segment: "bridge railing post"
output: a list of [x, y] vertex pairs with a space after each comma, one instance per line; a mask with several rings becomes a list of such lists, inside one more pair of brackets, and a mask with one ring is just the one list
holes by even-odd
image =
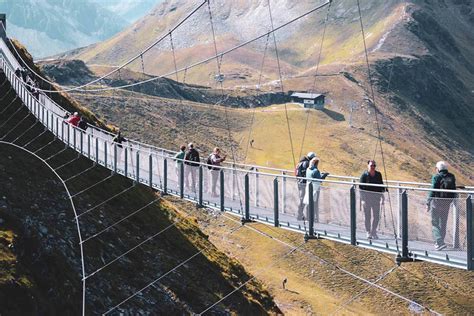
[[287, 179], [285, 176], [286, 174], [283, 170], [282, 173], [281, 173], [283, 177], [282, 178], [282, 202], [281, 209], [282, 213], [286, 213], [286, 204], [287, 186]]
[[135, 180], [139, 185], [140, 181], [140, 151], [141, 150], [137, 149], [136, 154], [136, 178]]
[[108, 150], [107, 141], [104, 140], [103, 145], [104, 143], [104, 164], [105, 168], [107, 168], [108, 158], [107, 160], [108, 156]]
[[114, 158], [113, 165], [113, 172], [116, 173], [117, 173], [117, 166], [118, 162], [117, 151], [118, 153], [117, 146], [117, 145], [114, 141], [113, 145], [114, 149], [113, 150], [113, 160]]
[[458, 201], [460, 201], [457, 196], [453, 199], [452, 205], [453, 209], [453, 218], [452, 229], [453, 233], [452, 236], [453, 248], [459, 248], [460, 244], [459, 235], [460, 212], [459, 213]]
[[125, 177], [129, 178], [128, 177], [128, 148], [126, 147], [123, 148], [124, 152], [124, 173]]
[[258, 170], [259, 169], [255, 168], [255, 197], [254, 206], [257, 207], [259, 206], [259, 175]]
[[402, 258], [408, 258], [409, 254], [408, 249], [408, 240], [409, 236], [408, 231], [408, 199], [407, 192], [405, 189], [402, 193], [402, 199], [401, 203], [402, 207], [401, 213], [402, 231]]
[[279, 227], [279, 199], [278, 188], [279, 184], [278, 182], [278, 178], [275, 178], [273, 181], [274, 193], [274, 225], [275, 227]]
[[356, 190], [355, 185], [352, 185], [350, 191], [350, 237], [351, 245], [356, 245], [356, 234], [357, 224], [356, 213], [357, 215], [356, 208]]
[[91, 136], [90, 134], [86, 135], [88, 136], [87, 153], [87, 155], [90, 160], [91, 158]]
[[315, 216], [314, 211], [314, 200], [313, 189], [313, 185], [312, 181], [309, 181], [308, 186], [308, 224], [309, 236], [312, 237], [314, 236], [314, 220]]
[[150, 151], [148, 158], [148, 162], [149, 176], [148, 182], [149, 180], [149, 187], [152, 188], [153, 188], [153, 171], [152, 173], [153, 168], [152, 155]]
[[474, 221], [473, 206], [472, 195], [469, 195], [466, 199], [466, 204], [467, 236], [467, 270], [472, 271], [474, 270]]
[[167, 160], [168, 159], [164, 158], [163, 163], [163, 194], [166, 195], [167, 193], [167, 187], [168, 175]]
[[223, 213], [225, 210], [225, 198], [224, 175], [224, 171], [222, 168], [219, 172], [220, 186], [220, 209]]
[[179, 190], [180, 198], [184, 198], [184, 162], [182, 161], [178, 161], [179, 165]]
[[198, 175], [199, 180], [198, 187], [198, 205], [199, 207], [203, 207], [203, 182], [204, 184], [203, 177], [203, 166], [201, 165], [199, 166]]
[[84, 139], [84, 133], [82, 130], [80, 133], [80, 155], [84, 154], [83, 153], [84, 143], [83, 145]]
[[247, 221], [251, 220], [250, 219], [250, 198], [249, 179], [249, 175], [247, 172], [244, 177], [244, 187], [245, 195], [244, 193], [245, 205], [244, 212], [245, 212], [244, 216], [244, 220]]
[[97, 137], [95, 140], [95, 160], [98, 165], [99, 163], [99, 140]]

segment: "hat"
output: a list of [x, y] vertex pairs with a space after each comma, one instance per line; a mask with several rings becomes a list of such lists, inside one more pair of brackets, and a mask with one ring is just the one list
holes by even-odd
[[317, 155], [313, 152], [309, 152], [307, 155], [308, 158], [311, 159], [315, 157]]
[[77, 116], [78, 114], [78, 112], [74, 112], [74, 115]]

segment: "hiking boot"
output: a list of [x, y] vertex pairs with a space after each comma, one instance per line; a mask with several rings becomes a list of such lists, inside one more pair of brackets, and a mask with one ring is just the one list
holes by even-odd
[[378, 233], [373, 233], [371, 235], [373, 240], [374, 239], [379, 239], [378, 235], [376, 234]]
[[435, 244], [435, 250], [439, 251], [445, 249], [447, 247], [446, 244], [439, 244], [441, 245]]
[[304, 216], [302, 214], [298, 214], [297, 216], [297, 220], [299, 221], [304, 220]]
[[367, 239], [372, 239], [372, 235], [368, 232], [366, 234]]

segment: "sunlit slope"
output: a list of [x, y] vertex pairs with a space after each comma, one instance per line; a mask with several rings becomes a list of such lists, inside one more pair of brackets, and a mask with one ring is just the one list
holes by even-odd
[[[132, 57], [160, 38], [165, 37], [160, 43], [143, 55], [143, 68], [141, 58], [129, 65], [131, 69], [157, 75], [166, 74], [175, 70], [175, 60], [178, 69], [215, 55], [214, 41], [207, 5], [201, 8], [169, 36], [167, 32], [199, 4], [178, 0], [161, 3], [149, 14], [127, 29], [106, 41], [92, 45], [82, 50], [65, 54], [69, 58], [81, 59], [90, 64], [108, 64], [118, 65]], [[321, 57], [321, 63], [349, 63], [363, 60], [364, 47], [362, 41], [358, 9], [353, 0], [334, 1], [328, 12], [328, 6], [313, 12], [275, 33], [282, 71], [285, 76], [292, 76], [316, 65], [319, 55], [324, 28], [326, 24], [326, 30]], [[268, 5], [263, 1], [220, 1], [211, 1], [212, 24], [216, 37], [217, 51], [223, 51], [267, 32], [271, 29]], [[222, 71], [233, 84], [243, 84], [256, 83], [259, 78], [258, 74], [261, 68], [264, 81], [278, 78], [276, 52], [272, 36], [262, 38], [223, 57], [221, 63]], [[404, 6], [395, 0], [381, 2], [377, 1], [361, 0], [361, 11], [366, 29], [366, 37], [368, 48], [375, 48], [380, 43], [385, 41], [384, 36], [403, 20]], [[272, 4], [271, 9], [275, 28], [325, 3], [306, 0], [297, 2], [285, 1]], [[209, 84], [217, 70], [216, 61], [211, 61], [194, 69], [188, 69], [186, 76], [187, 81], [202, 84]], [[175, 50], [174, 57], [171, 49], [173, 44]], [[179, 74], [184, 81], [184, 71]]]

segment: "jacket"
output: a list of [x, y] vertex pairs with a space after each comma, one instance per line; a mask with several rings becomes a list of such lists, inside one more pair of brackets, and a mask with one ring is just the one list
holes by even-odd
[[[383, 185], [383, 181], [381, 173], [379, 171], [375, 171], [374, 177], [370, 176], [370, 175], [368, 171], [366, 171], [361, 175], [360, 179], [360, 183], [364, 183], [377, 184]], [[373, 186], [369, 186], [359, 185], [359, 188], [362, 190], [374, 192], [385, 192], [386, 188], [382, 186], [378, 187]]]

